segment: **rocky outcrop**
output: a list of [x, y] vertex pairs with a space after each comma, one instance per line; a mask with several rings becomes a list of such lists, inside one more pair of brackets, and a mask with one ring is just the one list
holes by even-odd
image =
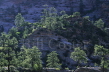
[[84, 68], [79, 68], [74, 72], [103, 72], [99, 70], [101, 68], [93, 67], [88, 67]]
[[43, 69], [43, 71], [41, 72], [73, 72], [70, 70], [57, 70], [53, 68], [48, 68], [50, 69]]
[[2, 2], [0, 4], [0, 23], [1, 23], [0, 25], [3, 25], [5, 27], [5, 31], [6, 31], [14, 25], [14, 21], [15, 17], [18, 13], [23, 13], [21, 14], [25, 17], [26, 21], [32, 22], [36, 22], [40, 18], [42, 9], [44, 9], [43, 5], [47, 4], [50, 7], [55, 7], [58, 11], [59, 12], [63, 10], [67, 12], [68, 14], [72, 14], [73, 12], [80, 11], [82, 15], [87, 15], [91, 17], [91, 19], [96, 20], [98, 18], [104, 18], [102, 19], [106, 22], [104, 23], [108, 23], [108, 14], [107, 16], [108, 12], [103, 10], [106, 9], [104, 10], [108, 9], [108, 4], [105, 4], [109, 2], [109, 0], [59, 0], [61, 1], [57, 0], [46, 0], [48, 1], [42, 0], [22, 0], [18, 1], [14, 0], [2, 0]]
[[[42, 52], [42, 56], [44, 63], [46, 62], [45, 59], [48, 53], [50, 53], [52, 51], [56, 51], [58, 53], [59, 57], [59, 59], [60, 59], [62, 64], [68, 66], [68, 67], [72, 67], [73, 66], [71, 65], [76, 63], [70, 58], [70, 54], [73, 50], [73, 47], [71, 43], [70, 42], [69, 43], [67, 39], [59, 35], [58, 35], [55, 33], [49, 30], [45, 29], [39, 29], [41, 30], [37, 30], [32, 33], [29, 37], [28, 36], [26, 40], [25, 38], [24, 45], [29, 48], [30, 48], [34, 46], [37, 46], [40, 50]], [[21, 44], [24, 44], [22, 42], [24, 41], [21, 40]]]

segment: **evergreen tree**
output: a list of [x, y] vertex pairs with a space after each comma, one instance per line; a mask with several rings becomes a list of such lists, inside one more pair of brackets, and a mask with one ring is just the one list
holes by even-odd
[[48, 56], [47, 59], [47, 67], [52, 68], [60, 68], [59, 60], [57, 56], [58, 54], [57, 55], [56, 51], [52, 51], [51, 53], [46, 56]]
[[18, 63], [17, 61], [18, 67], [29, 68], [31, 67], [29, 60], [30, 62], [30, 58], [28, 57], [27, 50], [25, 46], [23, 46], [22, 45], [21, 50], [18, 55], [19, 55], [18, 58]]
[[11, 35], [7, 35], [4, 31], [2, 34], [1, 32], [0, 41], [1, 47], [5, 47], [6, 45], [7, 38], [8, 40], [10, 36]]
[[86, 53], [78, 47], [79, 48], [75, 48], [73, 53], [72, 51], [70, 58], [71, 58], [75, 61], [77, 61], [79, 67], [81, 65], [79, 64], [87, 61], [86, 57]]
[[106, 55], [108, 55], [109, 53], [109, 49], [107, 49], [100, 45], [95, 45], [94, 47], [95, 51], [94, 49], [94, 55], [98, 55], [101, 59], [101, 66], [103, 70], [103, 72], [104, 72], [104, 68], [108, 67], [109, 63], [109, 60], [106, 59]]
[[12, 36], [10, 37], [14, 37], [18, 38], [19, 36], [17, 27], [12, 27], [9, 31], [8, 35], [9, 34]]
[[57, 30], [61, 28], [63, 28], [63, 22], [62, 24], [61, 19], [57, 14], [57, 10], [55, 8], [51, 7], [52, 8], [47, 8], [43, 10], [43, 15], [41, 20], [42, 26], [48, 29], [53, 30]]
[[74, 11], [73, 16], [78, 17], [80, 17], [81, 13], [80, 15], [80, 12], [75, 12]]
[[104, 23], [102, 19], [98, 19], [100, 20], [95, 21], [94, 25], [99, 28], [102, 29], [104, 28]]
[[5, 49], [5, 55], [7, 62], [8, 68], [8, 72], [10, 72], [10, 65], [13, 65], [14, 63], [11, 64], [11, 60], [12, 62], [14, 55], [15, 57], [15, 52], [16, 51], [12, 50], [11, 43], [11, 39], [8, 38], [6, 41], [6, 46], [4, 47]]
[[1, 67], [5, 66], [6, 62], [4, 55], [5, 57], [5, 55], [2, 51], [0, 54], [0, 67], [3, 68]]
[[33, 47], [31, 48], [33, 49], [28, 49], [28, 57], [30, 58], [30, 62], [33, 69], [34, 69], [34, 66], [37, 65], [38, 67], [38, 71], [42, 70], [42, 64], [41, 57], [41, 53], [39, 49], [35, 46]]
[[23, 38], [25, 39], [28, 35], [28, 30], [26, 26], [25, 29], [23, 33]]
[[25, 20], [23, 16], [22, 18], [22, 16], [19, 12], [17, 16], [16, 14], [15, 20], [15, 24], [17, 27], [21, 27], [24, 23], [25, 25]]

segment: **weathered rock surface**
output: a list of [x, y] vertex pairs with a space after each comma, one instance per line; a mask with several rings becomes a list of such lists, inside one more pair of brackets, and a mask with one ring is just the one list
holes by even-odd
[[102, 18], [105, 22], [107, 24], [109, 23], [108, 19], [109, 15], [108, 12], [109, 14], [108, 8], [109, 10], [109, 6], [108, 4], [109, 0], [45, 0], [47, 1], [43, 0], [18, 0], [20, 1], [14, 0], [3, 0], [1, 1], [0, 2], [0, 25], [3, 25], [5, 27], [5, 31], [9, 31], [7, 30], [12, 27], [14, 25], [14, 21], [15, 17], [17, 14], [18, 13], [23, 13], [21, 14], [25, 17], [26, 21], [33, 22], [35, 22], [40, 18], [42, 9], [44, 9], [43, 5], [47, 4], [50, 7], [55, 7], [58, 11], [59, 12], [63, 10], [67, 12], [68, 14], [72, 14], [74, 12], [79, 11], [83, 14], [81, 15], [87, 15], [91, 17], [91, 19], [95, 20], [99, 18]]
[[53, 68], [48, 68], [50, 69], [45, 69], [41, 72], [71, 72], [73, 71], [67, 70], [57, 70]]
[[79, 68], [74, 72], [103, 72], [99, 70], [101, 68], [92, 67], [89, 67], [85, 68]]
[[[30, 35], [25, 41], [25, 47], [26, 45], [29, 49], [30, 48], [34, 46], [37, 46], [40, 50], [42, 53], [42, 57], [45, 64], [45, 60], [44, 59], [47, 55], [49, 53], [52, 51], [57, 51], [58, 55], [59, 53], [59, 57], [60, 59], [62, 64], [69, 66], [67, 67], [71, 67], [73, 66], [71, 65], [76, 63], [70, 58], [70, 54], [73, 50], [73, 47], [71, 43], [70, 42], [69, 43], [67, 39], [54, 33], [50, 31], [45, 29], [40, 29], [42, 30], [37, 30]], [[23, 42], [22, 40], [21, 42]]]

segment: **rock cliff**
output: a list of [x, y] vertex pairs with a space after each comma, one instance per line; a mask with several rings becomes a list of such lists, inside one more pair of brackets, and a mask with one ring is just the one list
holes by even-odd
[[3, 25], [5, 27], [5, 31], [9, 31], [7, 30], [12, 27], [14, 25], [14, 21], [15, 17], [17, 14], [18, 13], [22, 13], [22, 14], [26, 20], [27, 21], [31, 22], [35, 22], [39, 20], [41, 15], [42, 9], [44, 9], [43, 5], [47, 4], [50, 7], [55, 7], [58, 11], [59, 12], [63, 10], [66, 11], [67, 14], [72, 14], [72, 13], [77, 11], [82, 12], [80, 13], [84, 16], [87, 15], [91, 17], [90, 19], [93, 20], [97, 20], [98, 18], [102, 18], [105, 22], [107, 24], [109, 23], [108, 18], [109, 13], [108, 8], [109, 10], [109, 3], [108, 5], [109, 0], [45, 0], [47, 1], [43, 0], [18, 0], [20, 1], [12, 0], [1, 0], [0, 3], [0, 25]]

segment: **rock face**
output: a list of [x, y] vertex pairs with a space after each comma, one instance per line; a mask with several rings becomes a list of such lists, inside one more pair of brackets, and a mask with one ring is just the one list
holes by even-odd
[[74, 72], [101, 72], [99, 69], [101, 68], [98, 68], [94, 67], [96, 68], [92, 67], [88, 67], [86, 68], [79, 68]]
[[43, 5], [47, 4], [50, 7], [55, 7], [58, 11], [59, 12], [63, 10], [67, 12], [68, 14], [72, 14], [73, 12], [80, 11], [82, 15], [89, 15], [91, 18], [92, 19], [96, 20], [97, 18], [101, 18], [106, 22], [104, 23], [109, 23], [108, 19], [108, 15], [109, 11], [108, 13], [109, 5], [107, 4], [109, 1], [109, 0], [45, 0], [47, 1], [43, 0], [18, 0], [20, 1], [12, 0], [1, 0], [0, 3], [0, 25], [3, 25], [5, 27], [5, 31], [9, 31], [7, 30], [12, 27], [14, 25], [14, 21], [15, 17], [18, 13], [23, 13], [21, 14], [25, 17], [26, 21], [32, 22], [36, 22], [39, 18], [40, 19], [42, 9], [44, 9]]
[[41, 72], [71, 72], [73, 71], [67, 70], [57, 70], [53, 68], [48, 68], [50, 69], [43, 69], [43, 71]]
[[[47, 54], [51, 52], [52, 51], [56, 51], [58, 53], [59, 57], [59, 59], [60, 59], [62, 64], [68, 66], [68, 67], [72, 67], [73, 66], [71, 65], [76, 63], [70, 58], [70, 54], [73, 50], [73, 48], [71, 47], [73, 47], [71, 43], [70, 42], [69, 43], [67, 39], [54, 33], [50, 31], [45, 29], [40, 29], [42, 30], [37, 30], [34, 32], [26, 39], [24, 44], [29, 48], [34, 47], [32, 46], [37, 46], [40, 50], [42, 53], [42, 58], [44, 59], [42, 59], [44, 63], [46, 62], [45, 57], [46, 59]], [[21, 42], [23, 42], [22, 40]]]

